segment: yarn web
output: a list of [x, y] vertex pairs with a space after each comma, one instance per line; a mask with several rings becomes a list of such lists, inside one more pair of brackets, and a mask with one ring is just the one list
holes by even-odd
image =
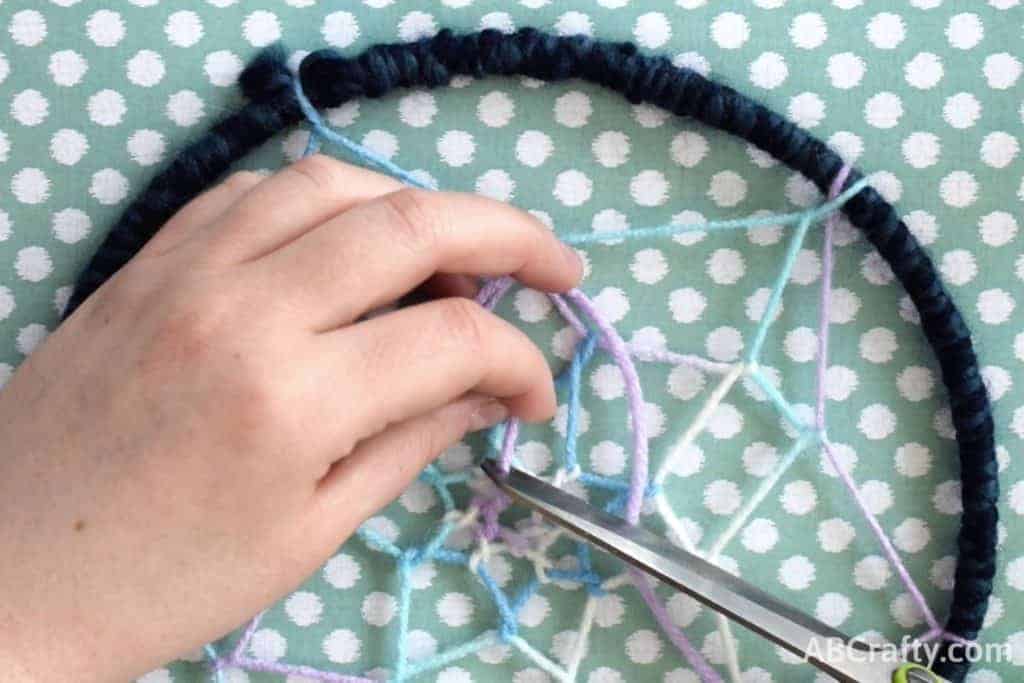
[[[851, 169], [845, 165], [834, 179], [826, 201], [803, 211], [686, 225], [673, 223], [619, 231], [563, 234], [559, 238], [569, 244], [664, 238], [686, 233], [749, 229], [773, 225], [793, 229], [784, 256], [745, 358], [737, 363], [718, 362], [698, 356], [625, 342], [584, 293], [576, 289], [564, 295], [549, 295], [556, 308], [577, 333], [570, 364], [556, 377], [556, 387], [565, 394], [567, 406], [565, 444], [551, 481], [555, 486], [580, 485], [611, 495], [605, 509], [636, 525], [643, 505], [653, 506], [677, 544], [716, 563], [723, 552], [801, 454], [819, 447], [848, 491], [929, 629], [915, 640], [922, 643], [938, 639], [973, 644], [943, 629], [875, 515], [871, 512], [828, 437], [825, 404], [834, 232], [840, 207], [869, 183], [866, 177], [840, 193]], [[674, 623], [648, 577], [633, 569], [604, 577], [594, 568], [589, 545], [574, 540], [576, 567], [568, 569], [554, 565], [548, 551], [568, 534], [533, 515], [513, 527], [498, 521], [511, 500], [491, 486], [477, 493], [463, 511], [457, 506], [451, 488], [478, 479], [475, 467], [448, 473], [430, 464], [419, 477], [435, 491], [445, 510], [441, 522], [419, 545], [403, 548], [366, 524], [356, 534], [368, 547], [393, 558], [398, 584], [397, 633], [389, 680], [404, 681], [445, 666], [488, 647], [510, 645], [559, 682], [574, 683], [586, 654], [598, 597], [632, 584], [662, 630], [705, 683], [722, 682], [722, 678]], [[754, 383], [796, 435], [785, 454], [740, 507], [721, 534], [704, 549], [696, 545], [662, 488], [668, 474], [706, 427], [718, 407], [742, 378]], [[812, 421], [805, 421], [760, 366], [761, 353], [809, 228], [823, 222], [822, 279], [819, 310], [815, 408]], [[427, 561], [463, 568], [476, 576], [492, 600], [498, 617], [495, 628], [427, 658], [411, 658], [407, 646], [412, 598], [411, 572]], [[582, 471], [577, 458], [582, 373], [599, 350], [611, 356], [622, 371], [631, 421], [633, 460], [629, 481]], [[692, 367], [719, 379], [702, 407], [652, 475], [648, 471], [647, 437], [643, 420], [643, 399], [634, 361]], [[585, 587], [588, 594], [573, 644], [560, 664], [518, 635], [518, 614], [532, 595], [550, 581]], [[256, 658], [246, 653], [263, 615], [250, 622], [230, 652], [219, 653], [213, 644], [206, 645], [213, 680], [223, 683], [225, 669], [232, 667], [338, 683], [370, 683], [371, 678]], [[330, 128], [302, 92], [296, 80], [296, 95], [311, 130], [304, 156], [318, 151], [323, 141], [334, 144], [362, 163], [376, 167], [412, 186], [435, 190], [432, 184]], [[486, 559], [502, 553], [530, 562], [534, 576], [513, 595], [502, 589], [487, 568]], [[507, 471], [514, 461], [519, 425], [514, 419], [491, 431], [499, 466]], [[742, 676], [729, 621], [718, 614], [717, 619], [729, 680], [741, 683]], [[514, 284], [509, 277], [486, 282], [477, 301], [492, 310]], [[472, 553], [447, 544], [456, 531], [471, 532], [476, 542]]]

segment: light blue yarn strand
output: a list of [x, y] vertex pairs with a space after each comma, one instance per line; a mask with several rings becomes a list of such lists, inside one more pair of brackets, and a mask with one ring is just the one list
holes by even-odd
[[211, 680], [215, 683], [225, 683], [223, 673], [219, 665], [218, 654], [215, 647], [212, 643], [206, 643], [203, 648], [206, 655], [209, 659], [211, 664]]
[[756, 363], [767, 336], [767, 332], [773, 321], [780, 305], [783, 292], [795, 266], [796, 260], [804, 241], [813, 217], [810, 213], [805, 213], [802, 217], [794, 234], [791, 239], [786, 251], [781, 269], [772, 288], [770, 296], [756, 330], [747, 359], [749, 363]]
[[316, 135], [345, 149], [362, 162], [382, 169], [391, 175], [410, 185], [424, 189], [436, 189], [429, 184], [419, 179], [409, 172], [363, 145], [358, 144], [347, 137], [335, 131], [329, 127], [312, 104], [305, 95], [301, 87], [300, 79], [295, 78], [295, 92], [298, 102], [303, 113], [313, 128], [311, 139]]
[[794, 406], [791, 402], [784, 398], [779, 390], [758, 368], [748, 374], [762, 390], [770, 402], [779, 410], [783, 417], [797, 431], [802, 432], [812, 429], [812, 425], [807, 424], [796, 414]]

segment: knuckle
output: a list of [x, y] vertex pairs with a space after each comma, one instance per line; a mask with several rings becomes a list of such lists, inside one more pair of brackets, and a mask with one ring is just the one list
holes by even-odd
[[326, 155], [320, 154], [314, 154], [305, 157], [287, 167], [284, 172], [293, 174], [303, 182], [308, 184], [313, 190], [323, 193], [337, 192], [338, 188], [343, 186], [342, 179], [342, 173], [344, 165], [340, 162]]
[[231, 173], [223, 182], [222, 185], [236, 191], [245, 191], [252, 187], [261, 181], [263, 177], [259, 174], [252, 171], [244, 170]]
[[461, 347], [475, 354], [483, 353], [487, 347], [486, 342], [488, 335], [488, 312], [473, 300], [459, 297], [454, 297], [442, 300], [439, 304], [442, 332], [448, 334]]
[[398, 244], [415, 253], [422, 253], [432, 251], [437, 245], [439, 231], [443, 224], [443, 219], [434, 197], [426, 191], [410, 188], [406, 188], [388, 194], [383, 197], [384, 206], [389, 215], [389, 226], [395, 231]]

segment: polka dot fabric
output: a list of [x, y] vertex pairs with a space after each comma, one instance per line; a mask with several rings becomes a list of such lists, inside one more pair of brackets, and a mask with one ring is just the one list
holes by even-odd
[[[0, 4], [0, 29], [7, 31], [0, 56], [0, 171], [4, 176], [0, 217], [0, 300], [0, 383], [53, 327], [74, 276], [127, 200], [176, 148], [238, 102], [232, 86], [246, 59], [259, 47], [281, 39], [296, 48], [361, 48], [376, 42], [429, 36], [441, 27], [510, 29], [526, 25], [635, 41], [762, 98], [861, 164], [930, 251], [975, 331], [995, 406], [1006, 496], [1000, 574], [983, 641], [1008, 645], [1003, 661], [979, 664], [974, 681], [1016, 681], [1024, 664], [1024, 628], [1014, 616], [1024, 602], [1024, 545], [1013, 531], [1024, 513], [1023, 477], [1009, 456], [1024, 440], [1024, 330], [1017, 307], [1024, 279], [1019, 228], [1024, 191], [1019, 148], [1024, 86], [1017, 44], [1024, 8], [1009, 0], [972, 5], [920, 0], [889, 10], [852, 0], [818, 6], [760, 0], [722, 10], [699, 0], [633, 6], [623, 0], [579, 2], [449, 0], [416, 11], [387, 0], [372, 0], [337, 11], [303, 0], [280, 3], [213, 1], [182, 9], [142, 0], [107, 9], [66, 0], [28, 9]], [[821, 201], [812, 186], [733, 139], [581, 84], [462, 79], [455, 89], [352, 103], [326, 113], [347, 135], [407, 168], [424, 169], [442, 186], [480, 192], [530, 208], [558, 230], [618, 230], [676, 220], [691, 223], [764, 211], [792, 211]], [[914, 312], [882, 260], [842, 223], [838, 233], [828, 400], [836, 449], [934, 609], [948, 605], [959, 497], [949, 411]], [[838, 483], [834, 468], [815, 452], [802, 455], [719, 559], [723, 565], [850, 633], [894, 639], [922, 630], [922, 619]], [[692, 352], [726, 364], [742, 357], [786, 245], [784, 231], [769, 227], [736, 234], [687, 233], [667, 242], [586, 247], [587, 292], [630, 341]], [[358, 673], [377, 671], [389, 658], [398, 597], [389, 562], [353, 540], [296, 592], [271, 608], [248, 644], [248, 656]], [[725, 530], [732, 515], [782, 457], [794, 436], [768, 405], [762, 387], [745, 383], [722, 403], [664, 483], [688, 535], [705, 547]], [[580, 681], [697, 680], [642, 606], [635, 589], [623, 587], [598, 599]], [[481, 587], [447, 566], [423, 565], [412, 576], [413, 610], [406, 648], [412, 657], [425, 657], [457, 645], [495, 624], [494, 607]], [[765, 372], [809, 416], [817, 343], [812, 312], [823, 272], [817, 231], [801, 251], [765, 351]], [[598, 356], [585, 372], [579, 455], [585, 470], [620, 477], [628, 467], [623, 377]], [[699, 369], [641, 367], [654, 463], [692, 421], [716, 383]], [[580, 590], [553, 582], [531, 597], [520, 614], [520, 635], [552, 661], [563, 662], [574, 648], [581, 607]], [[512, 647], [494, 646], [425, 674], [423, 681], [550, 680], [550, 676]], [[432, 486], [416, 484], [370, 524], [384, 539], [413, 542], [437, 524], [444, 506]], [[517, 291], [499, 310], [531, 334], [557, 365], [568, 360], [574, 338], [546, 299]], [[815, 674], [751, 635], [737, 632], [744, 681], [815, 681]], [[659, 587], [670, 615], [712, 664], [724, 670], [727, 655], [711, 613]], [[524, 430], [517, 455], [531, 470], [551, 470], [566, 429], [565, 408], [552, 424]], [[276, 139], [245, 163], [268, 171], [301, 154], [306, 134], [299, 130]], [[527, 579], [528, 563], [499, 553], [488, 560], [489, 575], [510, 590]], [[201, 652], [143, 677], [146, 682], [204, 680]], [[463, 470], [484, 445], [475, 440], [449, 450], [438, 465], [445, 473]], [[228, 669], [225, 681], [276, 680], [271, 676]], [[464, 505], [471, 491], [454, 491]]]

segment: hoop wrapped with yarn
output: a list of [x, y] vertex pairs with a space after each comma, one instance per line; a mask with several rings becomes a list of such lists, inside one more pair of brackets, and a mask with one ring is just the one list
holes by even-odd
[[[866, 180], [823, 142], [771, 110], [731, 88], [661, 57], [642, 54], [631, 44], [550, 35], [532, 28], [508, 34], [493, 30], [457, 35], [447, 30], [414, 43], [377, 45], [354, 57], [323, 49], [305, 56], [296, 74], [286, 66], [282, 51], [271, 49], [255, 58], [238, 79], [249, 102], [183, 149], [127, 208], [81, 274], [65, 312], [67, 316], [138, 251], [174, 213], [227, 172], [231, 165], [277, 133], [306, 120], [314, 126], [309, 152], [321, 138], [347, 145], [339, 135], [332, 139], [316, 112], [362, 97], [379, 98], [399, 88], [436, 88], [448, 85], [454, 76], [525, 76], [546, 81], [580, 79], [618, 92], [631, 102], [650, 104], [744, 139], [810, 180], [830, 200], [817, 209], [794, 216], [792, 222], [805, 232], [810, 223], [839, 209], [878, 251], [915, 305], [922, 329], [935, 354], [947, 393], [959, 451], [962, 506], [953, 594], [945, 624], [931, 623], [928, 638], [944, 641], [945, 648], [974, 641], [981, 630], [995, 574], [998, 480], [990, 405], [968, 329], [930, 259], [893, 208]], [[629, 360], [643, 351], [628, 348], [612, 327], [601, 320], [581, 291], [554, 302], [579, 333], [576, 354], [563, 375], [571, 393], [578, 388], [580, 369], [599, 346], [612, 355], [622, 368], [633, 417], [639, 416], [639, 382]], [[636, 524], [641, 504], [651, 495], [646, 466], [646, 443], [639, 419], [632, 419], [634, 460], [630, 484], [619, 487], [618, 511]], [[242, 650], [255, 628], [255, 620], [229, 656], [215, 655], [215, 662], [333, 681], [364, 679], [304, 667], [252, 660]], [[644, 581], [636, 586], [671, 639], [704, 680], [721, 680], [663, 614], [664, 610]], [[516, 601], [492, 590], [501, 620], [494, 638], [510, 642], [518, 637], [513, 626]], [[481, 533], [496, 540], [502, 532], [497, 523], [502, 501], [479, 501]], [[944, 649], [932, 668], [951, 681], [963, 680], [969, 666], [963, 657], [950, 657]], [[399, 574], [407, 573], [416, 558], [368, 532], [363, 539], [395, 557]], [[510, 286], [506, 279], [486, 284], [479, 300], [492, 308]], [[444, 554], [442, 532], [428, 546], [438, 559], [475, 568], [471, 557]], [[518, 429], [510, 423], [503, 431], [500, 459], [507, 467]], [[389, 162], [372, 156], [364, 159], [414, 185], [418, 179]], [[393, 672], [399, 680], [422, 670], [400, 656]], [[437, 470], [427, 470], [426, 478], [451, 508], [441, 489], [449, 483]], [[869, 521], [890, 560], [896, 553], [869, 512]], [[823, 413], [819, 405], [818, 430], [806, 438], [824, 438]], [[589, 568], [584, 562], [574, 579], [586, 584]], [[570, 681], [576, 674], [571, 665], [555, 675]], [[575, 438], [570, 409], [567, 442]], [[674, 228], [662, 226], [650, 234], [671, 234]], [[574, 311], [582, 311], [590, 322], [582, 322]], [[350, 145], [359, 157], [365, 150]], [[486, 585], [489, 577], [476, 571]]]

